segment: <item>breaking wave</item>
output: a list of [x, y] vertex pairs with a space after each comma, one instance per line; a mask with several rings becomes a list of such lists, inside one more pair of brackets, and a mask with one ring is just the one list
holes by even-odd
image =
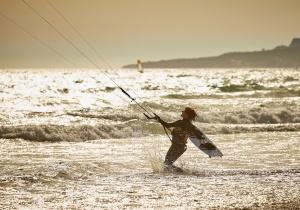
[[98, 125], [94, 126], [86, 125], [77, 125], [73, 126], [57, 125], [31, 125], [9, 126], [4, 126], [0, 127], [0, 138], [13, 139], [20, 138], [25, 140], [34, 141], [46, 141], [53, 142], [64, 141], [75, 142], [91, 140], [110, 138], [121, 138], [138, 136], [142, 136], [142, 130], [133, 125], [127, 126], [123, 124], [119, 125]]
[[[56, 116], [54, 112], [45, 114], [37, 112], [27, 113], [26, 116], [30, 121], [32, 118], [31, 114], [41, 118], [45, 117], [49, 118], [53, 117], [57, 121], [69, 120], [70, 123], [62, 125], [54, 124], [45, 124], [27, 123], [14, 125], [10, 124], [0, 126], [0, 138], [13, 139], [19, 138], [31, 141], [47, 141], [51, 142], [66, 141], [73, 142], [112, 138], [118, 139], [154, 135], [162, 135], [164, 132], [160, 124], [150, 120], [143, 119], [140, 113], [136, 111], [136, 105], [133, 104], [126, 109], [115, 109], [109, 108], [97, 110], [90, 109], [69, 111], [61, 115]], [[300, 111], [297, 103], [292, 102], [279, 104], [271, 102], [259, 105], [257, 108], [243, 109], [217, 109], [213, 111], [206, 106], [195, 104], [191, 105], [197, 110], [199, 110], [198, 116], [194, 124], [207, 134], [223, 134], [251, 132], [272, 132], [277, 131], [281, 132], [290, 131], [300, 131]], [[182, 104], [161, 103], [153, 102], [146, 104], [166, 121], [174, 121], [178, 118], [178, 114], [182, 108]]]
[[[295, 123], [300, 123], [300, 111], [296, 103], [279, 104], [271, 102], [269, 103], [261, 104], [255, 108], [243, 109], [239, 107], [235, 110], [233, 106], [229, 109], [217, 109], [211, 112], [212, 108], [205, 105], [193, 103], [190, 106], [198, 110], [198, 117], [196, 118], [196, 122], [213, 124], [217, 123], [228, 124], [272, 124]], [[155, 110], [157, 110], [157, 113], [164, 117], [164, 119], [175, 119], [174, 117], [178, 115], [184, 105], [180, 104], [166, 104], [162, 105], [154, 103], [147, 103]]]
[[[106, 125], [100, 124], [92, 126], [90, 125], [33, 125], [5, 126], [0, 126], [0, 138], [9, 139], [18, 139], [18, 138], [30, 141], [37, 141], [41, 142], [45, 141], [52, 142], [66, 141], [71, 142], [77, 142], [93, 140], [113, 138], [118, 139], [124, 138], [139, 137], [153, 135], [163, 135], [164, 131], [158, 123], [150, 123], [142, 121], [138, 122], [134, 121], [128, 121], [130, 122], [112, 125]], [[280, 132], [291, 131], [300, 131], [300, 124], [279, 124], [273, 125], [269, 124], [259, 125], [249, 125], [217, 124], [197, 124], [196, 125], [207, 134], [216, 134], [220, 133], [224, 134], [252, 132], [263, 132], [276, 131]]]
[[238, 124], [271, 124], [294, 123], [300, 123], [300, 112], [291, 110], [286, 108], [281, 108], [273, 110], [266, 108], [255, 108], [245, 111], [237, 111], [229, 113], [224, 112], [216, 113], [204, 113], [199, 116], [197, 120], [198, 122], [207, 123], [215, 123]]

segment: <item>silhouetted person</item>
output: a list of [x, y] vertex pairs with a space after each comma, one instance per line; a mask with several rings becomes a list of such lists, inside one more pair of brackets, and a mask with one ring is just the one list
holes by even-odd
[[196, 128], [192, 123], [192, 122], [195, 118], [197, 115], [193, 108], [186, 107], [182, 113], [181, 115], [182, 119], [174, 122], [172, 123], [168, 123], [164, 121], [158, 116], [156, 118], [163, 126], [167, 128], [171, 128], [172, 142], [172, 144], [167, 153], [164, 162], [166, 166], [172, 166], [173, 163], [185, 152], [187, 148], [186, 146], [187, 140], [190, 135], [194, 135], [198, 138], [200, 139], [204, 138], [204, 137], [201, 131], [194, 129]]

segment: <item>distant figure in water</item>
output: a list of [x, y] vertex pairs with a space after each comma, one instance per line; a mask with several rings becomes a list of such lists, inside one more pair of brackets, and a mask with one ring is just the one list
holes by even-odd
[[192, 123], [192, 122], [195, 118], [197, 115], [194, 109], [187, 107], [182, 111], [181, 115], [182, 119], [174, 122], [172, 123], [168, 123], [164, 121], [158, 116], [155, 116], [159, 123], [160, 123], [165, 127], [171, 130], [172, 140], [172, 144], [167, 153], [165, 159], [164, 163], [166, 167], [173, 166], [172, 164], [185, 152], [187, 148], [186, 146], [188, 137], [193, 134], [200, 139], [204, 138], [202, 132], [198, 130], [194, 129], [196, 128]]

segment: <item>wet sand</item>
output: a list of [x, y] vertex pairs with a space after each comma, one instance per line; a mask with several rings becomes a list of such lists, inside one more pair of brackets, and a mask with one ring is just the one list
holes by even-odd
[[224, 154], [223, 158], [210, 159], [196, 149], [192, 144], [188, 144], [188, 149], [176, 164], [184, 169], [183, 173], [164, 172], [161, 167], [163, 158], [170, 144], [165, 136], [154, 136], [145, 138], [107, 139], [83, 142], [59, 142], [55, 143], [41, 142], [30, 142], [19, 139], [0, 139], [0, 209], [100, 209], [148, 208], [161, 209], [265, 209], [299, 209], [300, 181], [300, 151], [299, 132], [264, 132], [248, 134], [231, 134], [209, 135], [215, 141]]

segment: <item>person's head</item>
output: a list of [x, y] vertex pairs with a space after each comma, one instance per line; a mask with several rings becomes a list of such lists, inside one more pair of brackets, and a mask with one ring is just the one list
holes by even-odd
[[185, 120], [190, 120], [190, 121], [194, 120], [197, 115], [194, 109], [190, 108], [191, 107], [186, 107], [182, 112], [181, 117]]

